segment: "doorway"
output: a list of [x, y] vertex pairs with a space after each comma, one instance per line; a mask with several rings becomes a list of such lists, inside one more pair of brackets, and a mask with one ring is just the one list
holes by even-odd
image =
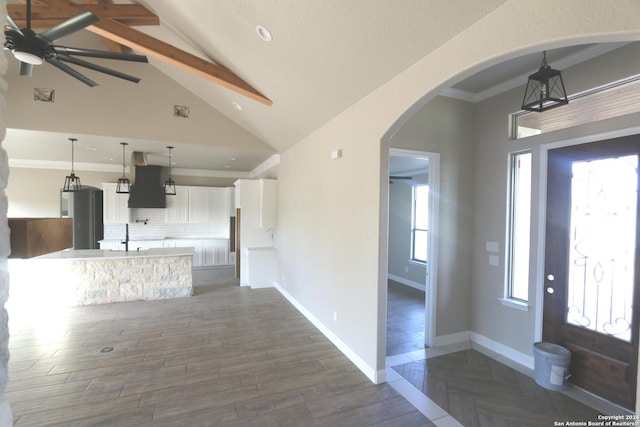
[[629, 409], [634, 410], [636, 394], [640, 290], [639, 272], [640, 268], [638, 224], [640, 136], [631, 136], [548, 150], [547, 198], [543, 324], [542, 340], [559, 344], [571, 350], [570, 381], [579, 387]]
[[427, 346], [433, 345], [435, 338], [435, 311], [437, 252], [437, 225], [439, 173], [439, 158], [437, 154], [412, 150], [390, 149], [388, 198], [389, 202], [388, 223], [387, 278], [387, 356], [423, 349]]

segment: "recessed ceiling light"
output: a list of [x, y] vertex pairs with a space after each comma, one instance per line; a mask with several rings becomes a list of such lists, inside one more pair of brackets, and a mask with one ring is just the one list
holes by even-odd
[[234, 157], [229, 157], [229, 160], [234, 161], [237, 159]]
[[244, 108], [241, 105], [236, 102], [233, 102], [232, 104], [235, 109], [239, 111], [240, 111]]
[[85, 147], [86, 149], [91, 151], [95, 151], [98, 149], [95, 147]]
[[231, 167], [228, 165], [223, 166], [228, 169]]
[[259, 37], [264, 41], [268, 43], [272, 41], [272, 34], [269, 29], [262, 25], [257, 25], [256, 27], [256, 31]]

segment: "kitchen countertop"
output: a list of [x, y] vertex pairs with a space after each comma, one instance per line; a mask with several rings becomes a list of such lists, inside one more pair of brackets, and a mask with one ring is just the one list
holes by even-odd
[[39, 256], [31, 259], [48, 260], [80, 260], [113, 259], [139, 258], [160, 257], [189, 256], [193, 256], [195, 251], [191, 248], [152, 248], [147, 250], [132, 250], [128, 251], [120, 250], [108, 250], [92, 249], [80, 250], [68, 249]]
[[[229, 240], [229, 237], [209, 237], [205, 236], [191, 237], [175, 237], [153, 238], [138, 238], [130, 236], [130, 241], [154, 241], [177, 240]], [[97, 242], [120, 242], [124, 239], [114, 238], [116, 239], [104, 239]]]

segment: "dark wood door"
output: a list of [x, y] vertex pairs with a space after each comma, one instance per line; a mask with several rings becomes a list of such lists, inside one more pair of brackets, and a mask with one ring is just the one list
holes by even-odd
[[580, 387], [627, 408], [634, 409], [636, 393], [638, 338], [639, 269], [638, 244], [638, 159], [640, 151], [640, 136], [633, 136], [549, 150], [548, 165], [543, 332], [543, 340], [561, 345], [571, 350], [570, 381]]

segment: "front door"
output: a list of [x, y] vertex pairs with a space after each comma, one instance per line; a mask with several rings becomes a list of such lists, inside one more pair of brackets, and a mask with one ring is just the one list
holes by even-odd
[[547, 209], [543, 329], [543, 340], [561, 345], [571, 350], [570, 381], [575, 385], [629, 409], [634, 409], [637, 376], [639, 280], [638, 231], [638, 168], [640, 149], [640, 135], [549, 150], [548, 155]]

